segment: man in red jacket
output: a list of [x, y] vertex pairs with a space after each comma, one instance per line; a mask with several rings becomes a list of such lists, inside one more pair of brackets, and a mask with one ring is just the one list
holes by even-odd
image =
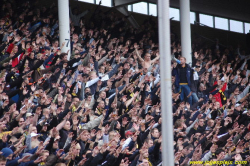
[[[215, 98], [217, 102], [218, 101], [220, 103], [220, 107], [224, 106], [223, 105], [223, 101], [225, 100], [226, 102], [226, 96], [225, 98], [224, 92], [226, 89], [227, 88], [228, 76], [224, 75], [224, 76], [221, 80], [215, 81], [214, 85], [218, 85], [217, 88], [212, 91], [211, 92]], [[224, 80], [224, 84], [223, 82], [222, 80]]]

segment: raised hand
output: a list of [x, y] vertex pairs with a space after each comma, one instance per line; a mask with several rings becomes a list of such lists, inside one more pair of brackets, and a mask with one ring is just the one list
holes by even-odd
[[40, 163], [41, 161], [42, 163], [43, 156], [41, 156], [37, 158], [34, 162], [36, 164]]
[[56, 127], [54, 127], [51, 132], [51, 137], [55, 138], [57, 134], [57, 130]]
[[2, 142], [5, 143], [6, 143], [8, 139], [7, 138], [7, 134], [3, 134], [2, 138]]
[[24, 115], [27, 111], [27, 107], [25, 106], [21, 109], [20, 114]]
[[95, 137], [96, 135], [96, 130], [94, 129], [92, 129], [90, 134], [91, 138]]
[[87, 160], [87, 158], [85, 158], [81, 160], [78, 164], [78, 166], [83, 166]]
[[24, 162], [29, 162], [31, 160], [29, 158], [32, 156], [28, 155], [26, 156], [22, 157], [24, 158], [19, 159], [19, 163]]
[[57, 158], [58, 156], [59, 158], [64, 150], [63, 149], [59, 149], [56, 154]]
[[139, 125], [138, 125], [135, 123], [133, 123], [133, 128], [137, 131], [139, 131]]
[[69, 132], [68, 137], [72, 139], [74, 135], [73, 132]]
[[99, 130], [96, 134], [96, 141], [99, 141], [101, 138], [103, 134], [101, 130]]
[[28, 90], [27, 90], [26, 86], [23, 90], [23, 95], [25, 95], [30, 91]]

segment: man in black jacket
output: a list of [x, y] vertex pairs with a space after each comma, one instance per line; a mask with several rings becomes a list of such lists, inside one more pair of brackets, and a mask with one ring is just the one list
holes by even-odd
[[185, 100], [185, 98], [189, 98], [187, 99], [190, 105], [192, 105], [192, 99], [190, 86], [191, 86], [191, 78], [190, 80], [191, 74], [191, 67], [186, 63], [186, 59], [185, 57], [181, 57], [180, 60], [176, 59], [175, 59], [178, 64], [173, 70], [172, 75], [174, 75], [176, 79], [175, 80], [175, 84], [178, 89], [179, 93], [181, 93], [180, 97], [181, 101]]

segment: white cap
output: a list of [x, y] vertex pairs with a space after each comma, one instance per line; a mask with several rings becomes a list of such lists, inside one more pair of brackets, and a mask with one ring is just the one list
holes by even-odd
[[39, 135], [40, 134], [33, 133], [32, 131], [31, 136], [31, 138]]
[[237, 107], [241, 105], [242, 104], [237, 103], [236, 105], [235, 103], [235, 107]]
[[30, 113], [26, 113], [26, 118], [32, 116], [34, 114]]

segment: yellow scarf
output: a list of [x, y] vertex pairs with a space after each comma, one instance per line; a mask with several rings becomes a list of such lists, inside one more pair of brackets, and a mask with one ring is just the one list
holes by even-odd
[[97, 114], [100, 115], [101, 115], [103, 111], [98, 109], [99, 108], [96, 108]]
[[7, 135], [5, 134], [10, 135], [12, 131], [8, 131], [0, 133], [0, 138], [1, 140], [3, 136], [4, 134]]
[[150, 158], [147, 158], [149, 165], [149, 166], [153, 166], [149, 159]]

